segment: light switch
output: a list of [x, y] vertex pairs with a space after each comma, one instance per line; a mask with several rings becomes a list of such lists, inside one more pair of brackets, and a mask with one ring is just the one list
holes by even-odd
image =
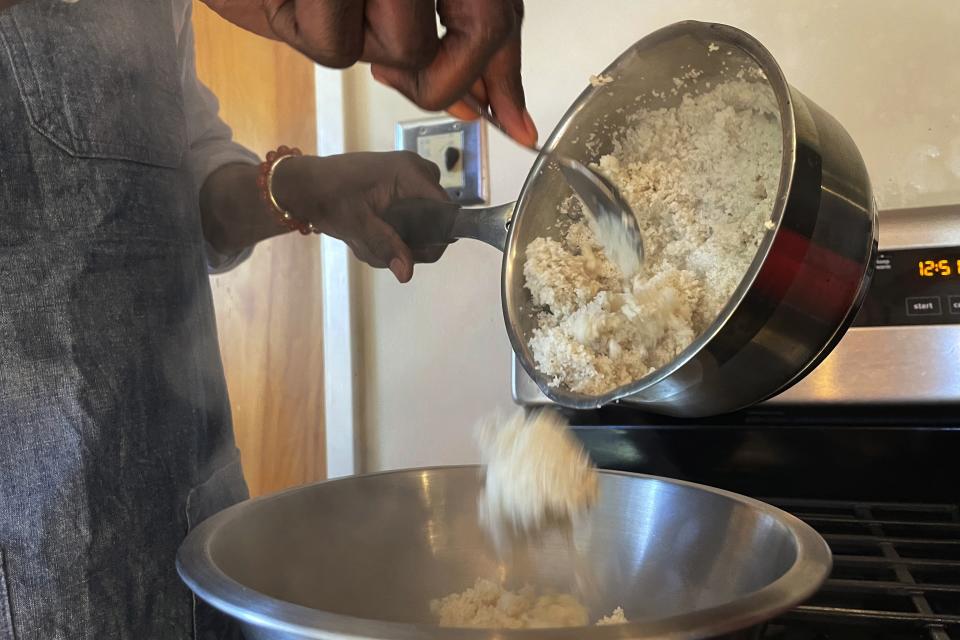
[[398, 123], [396, 133], [396, 149], [412, 151], [436, 164], [441, 170], [441, 184], [453, 200], [462, 204], [480, 204], [488, 201], [486, 141], [486, 129], [482, 121], [465, 122], [445, 117]]

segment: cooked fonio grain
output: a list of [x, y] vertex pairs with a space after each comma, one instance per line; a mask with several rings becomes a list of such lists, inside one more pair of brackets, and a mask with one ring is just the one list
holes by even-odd
[[[572, 595], [563, 593], [537, 595], [534, 589], [528, 585], [516, 591], [511, 591], [490, 580], [478, 579], [473, 586], [460, 593], [451, 594], [430, 602], [431, 611], [442, 627], [515, 629], [534, 628], [578, 627], [589, 625], [588, 609]], [[618, 607], [608, 616], [603, 617], [595, 623], [599, 626], [627, 623], [622, 607]]]
[[526, 415], [521, 409], [505, 420], [495, 417], [478, 425], [478, 436], [482, 461], [486, 465], [484, 490], [480, 500], [481, 517], [495, 530], [504, 527], [522, 531], [534, 531], [549, 523], [569, 521], [586, 512], [596, 501], [598, 493], [598, 479], [596, 470], [584, 449], [568, 430], [566, 421], [556, 412], [545, 409]]
[[[612, 153], [601, 158], [597, 168], [616, 184], [635, 212], [645, 247], [645, 261], [639, 273], [628, 282], [606, 256], [583, 218], [579, 203], [571, 199], [562, 205], [561, 218], [567, 220], [559, 239], [539, 238], [528, 244], [524, 268], [525, 284], [539, 310], [538, 324], [529, 342], [538, 369], [552, 379], [552, 386], [587, 394], [600, 394], [637, 380], [671, 361], [714, 321], [743, 277], [769, 224], [779, 181], [781, 157], [781, 130], [775, 96], [767, 83], [740, 78], [717, 84], [699, 95], [686, 95], [677, 107], [641, 109], [630, 116], [628, 126], [617, 135]], [[696, 85], [697, 75], [683, 80]]]

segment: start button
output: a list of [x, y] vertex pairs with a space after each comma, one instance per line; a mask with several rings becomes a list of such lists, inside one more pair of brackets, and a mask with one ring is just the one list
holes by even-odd
[[926, 296], [924, 297], [911, 297], [906, 299], [906, 313], [911, 316], [926, 315], [942, 315], [941, 300], [939, 296]]

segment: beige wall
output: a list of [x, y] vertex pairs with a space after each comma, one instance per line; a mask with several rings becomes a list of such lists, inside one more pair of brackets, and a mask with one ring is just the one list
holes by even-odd
[[[745, 0], [721, 2], [714, 0], [527, 0], [524, 70], [530, 110], [545, 136], [594, 72], [598, 72], [635, 40], [657, 28], [681, 19], [719, 21], [738, 26], [758, 37], [778, 59], [791, 83], [839, 119], [850, 131], [867, 160], [881, 207], [960, 202], [960, 16], [955, 0]], [[400, 287], [389, 274], [365, 269], [361, 281], [363, 341], [363, 426], [364, 470], [463, 462], [475, 459], [469, 430], [478, 417], [498, 407], [510, 407], [510, 352], [499, 309], [499, 255], [487, 247], [461, 241], [438, 265], [419, 267], [413, 283]], [[345, 74], [349, 150], [387, 150], [393, 148], [394, 123], [419, 115], [412, 105], [370, 80], [364, 68]], [[533, 158], [492, 131], [490, 137], [491, 197], [495, 203], [515, 198]]]

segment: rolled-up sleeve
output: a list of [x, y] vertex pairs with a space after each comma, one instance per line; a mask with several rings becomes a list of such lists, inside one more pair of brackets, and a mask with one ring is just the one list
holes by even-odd
[[[200, 190], [208, 177], [219, 167], [233, 163], [257, 164], [261, 161], [256, 154], [234, 141], [230, 127], [219, 117], [219, 103], [216, 97], [199, 79], [196, 72], [195, 39], [192, 21], [192, 0], [177, 0], [174, 4], [174, 21], [178, 35], [178, 52], [189, 145], [187, 162], [193, 177], [198, 199]], [[252, 252], [252, 246], [234, 255], [224, 255], [217, 252], [210, 244], [206, 243], [208, 267], [211, 273], [219, 273], [230, 270], [246, 259]]]

